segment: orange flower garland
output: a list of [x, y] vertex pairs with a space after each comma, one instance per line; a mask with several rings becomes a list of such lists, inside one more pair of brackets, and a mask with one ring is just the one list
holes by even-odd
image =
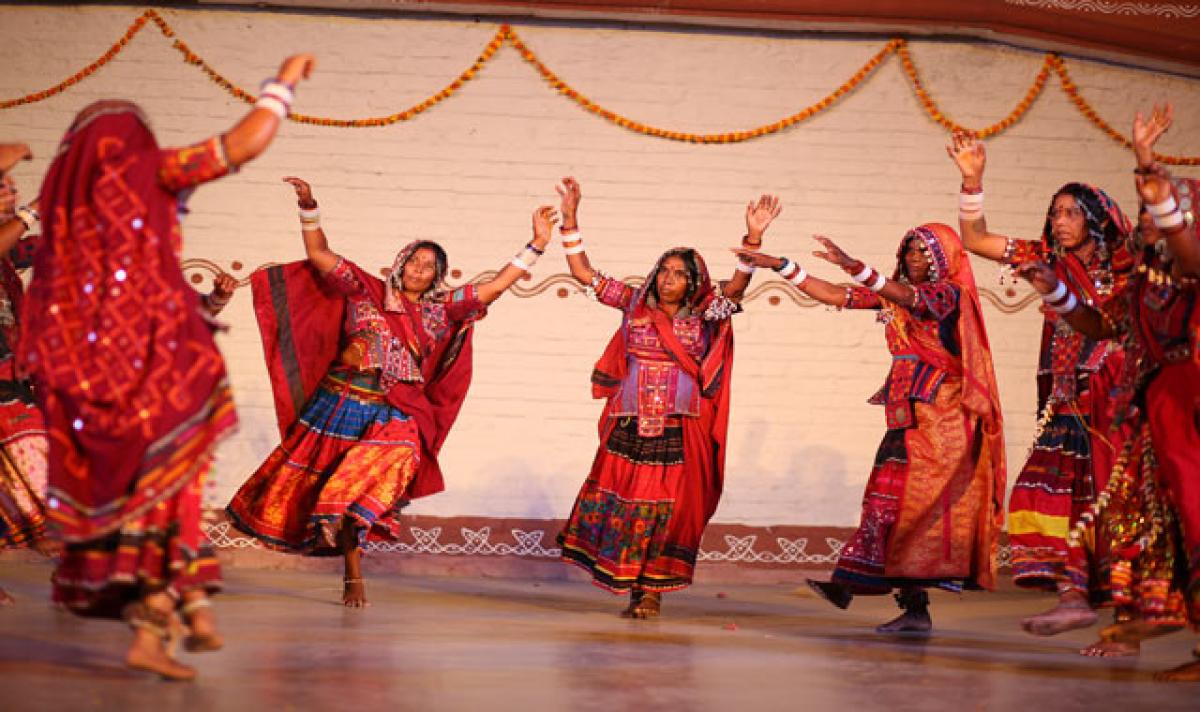
[[[411, 119], [447, 99], [475, 77], [505, 43], [509, 44], [534, 68], [551, 87], [589, 112], [622, 128], [649, 136], [677, 141], [707, 144], [741, 142], [776, 133], [806, 120], [827, 109], [858, 87], [893, 53], [899, 55], [903, 70], [921, 105], [931, 119], [948, 130], [965, 132], [981, 138], [995, 136], [1010, 128], [1026, 114], [1043, 91], [1052, 70], [1057, 74], [1064, 92], [1083, 116], [1113, 139], [1127, 148], [1132, 148], [1132, 142], [1102, 119], [1080, 94], [1068, 74], [1064, 59], [1053, 53], [1046, 53], [1042, 66], [1025, 96], [1005, 118], [983, 129], [971, 129], [957, 123], [942, 113], [926, 89], [913, 62], [905, 40], [897, 38], [891, 40], [848, 80], [823, 99], [785, 118], [747, 130], [707, 134], [698, 134], [664, 129], [632, 120], [593, 102], [561, 79], [538, 58], [508, 25], [502, 25], [472, 65], [438, 92], [407, 109], [390, 115], [363, 119], [334, 119], [295, 113], [288, 115], [291, 121], [313, 125], [350, 128], [384, 126]], [[42, 101], [60, 93], [89, 77], [116, 57], [149, 22], [153, 22], [187, 63], [199, 67], [212, 81], [239, 100], [252, 104], [257, 98], [220, 74], [176, 36], [172, 27], [152, 8], [135, 19], [121, 38], [93, 63], [53, 87], [14, 99], [0, 101], [0, 110]], [[1172, 165], [1200, 165], [1200, 156], [1155, 155], [1160, 162]]]

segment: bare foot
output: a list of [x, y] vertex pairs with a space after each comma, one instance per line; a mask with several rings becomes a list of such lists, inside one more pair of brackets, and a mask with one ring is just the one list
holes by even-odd
[[932, 620], [927, 610], [906, 610], [903, 614], [892, 620], [877, 627], [876, 631], [880, 633], [929, 633], [932, 629]]
[[1193, 682], [1200, 681], [1200, 661], [1194, 661], [1182, 665], [1167, 671], [1163, 671], [1155, 674], [1153, 678], [1157, 681], [1168, 682]]
[[131, 668], [156, 673], [167, 680], [189, 681], [195, 678], [196, 670], [173, 659], [168, 653], [164, 639], [149, 629], [135, 629], [135, 638], [126, 656], [126, 665]]
[[621, 613], [621, 617], [635, 619], [646, 619], [659, 616], [661, 611], [661, 594], [657, 592], [634, 591], [631, 595], [629, 606]]
[[1139, 656], [1140, 652], [1140, 642], [1128, 642], [1102, 639], [1080, 650], [1078, 654], [1089, 657], [1111, 658]]
[[220, 650], [223, 646], [223, 639], [216, 628], [216, 622], [211, 607], [211, 601], [202, 592], [197, 595], [185, 596], [185, 601], [181, 610], [187, 623], [189, 632], [184, 641], [184, 648], [189, 652], [208, 652]]
[[366, 597], [364, 580], [360, 578], [346, 578], [344, 582], [343, 605], [350, 608], [364, 608], [370, 605]]
[[1025, 618], [1021, 622], [1022, 628], [1032, 634], [1042, 636], [1052, 636], [1067, 631], [1091, 626], [1096, 622], [1098, 617], [1095, 611], [1084, 601], [1068, 600], [1062, 600], [1054, 608], [1039, 614]]
[[0, 607], [10, 607], [15, 605], [16, 601], [6, 590], [0, 588]]
[[1108, 626], [1101, 631], [1101, 641], [1139, 644], [1143, 640], [1168, 634], [1180, 630], [1182, 626], [1165, 625], [1150, 623], [1140, 619], [1135, 619]]

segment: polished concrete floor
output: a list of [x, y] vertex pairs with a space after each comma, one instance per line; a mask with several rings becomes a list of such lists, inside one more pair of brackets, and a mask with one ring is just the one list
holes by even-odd
[[1200, 710], [1200, 684], [1161, 684], [1151, 680], [1151, 672], [1188, 660], [1195, 637], [1186, 633], [1151, 642], [1140, 660], [1089, 660], [1074, 653], [1095, 631], [1080, 631], [1052, 639], [1030, 638], [1014, 622], [1047, 604], [1044, 598], [1014, 591], [961, 596], [934, 593], [935, 635], [922, 640], [876, 636], [871, 627], [895, 613], [889, 599], [858, 599], [849, 611], [838, 611], [795, 587], [703, 585], [667, 597], [661, 620], [629, 622], [615, 616], [622, 600], [580, 581], [530, 582], [497, 579], [377, 577], [368, 582], [373, 606], [361, 611], [341, 608], [337, 575], [316, 572], [232, 570], [216, 608], [228, 643], [224, 652], [181, 656], [201, 672], [194, 683], [168, 683], [126, 670], [118, 663], [129, 634], [116, 623], [78, 619], [46, 605], [48, 565], [0, 560], [0, 583], [18, 597], [18, 606], [0, 610], [0, 710], [139, 709], [170, 710], [594, 710], [894, 710], [1020, 710]]

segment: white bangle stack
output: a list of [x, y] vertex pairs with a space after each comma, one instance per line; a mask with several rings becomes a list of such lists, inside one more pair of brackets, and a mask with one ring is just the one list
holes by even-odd
[[267, 80], [262, 86], [259, 97], [255, 104], [255, 108], [264, 108], [276, 114], [281, 120], [287, 117], [294, 99], [294, 91], [284, 83], [274, 80]]
[[299, 209], [299, 216], [301, 223], [301, 227], [304, 232], [316, 231], [321, 229], [320, 220], [320, 212], [319, 208], [305, 209]]
[[1169, 195], [1166, 200], [1160, 203], [1146, 205], [1146, 210], [1152, 217], [1157, 228], [1165, 230], [1171, 230], [1184, 224], [1184, 217], [1173, 195]]
[[970, 193], [960, 192], [959, 197], [959, 219], [965, 221], [972, 221], [983, 217], [984, 194], [982, 192], [976, 193]]
[[799, 265], [786, 258], [781, 258], [785, 261], [778, 269], [780, 276], [791, 283], [799, 289], [806, 280], [808, 275], [805, 269]]
[[864, 264], [861, 270], [857, 274], [851, 275], [856, 282], [874, 292], [879, 292], [883, 289], [887, 282], [886, 277], [871, 267]]
[[739, 260], [736, 264], [736, 270], [743, 273], [751, 275], [755, 273], [756, 267], [752, 264], [748, 264]]
[[510, 264], [526, 272], [530, 272], [538, 260], [541, 255], [531, 244], [527, 244], [523, 250], [513, 257]]
[[39, 221], [40, 217], [37, 211], [30, 207], [24, 205], [17, 208], [15, 212], [15, 217], [19, 219], [25, 226], [27, 230], [32, 230]]
[[578, 230], [568, 234], [563, 234], [560, 229], [560, 235], [564, 249], [565, 255], [574, 255], [584, 252], [582, 233]]
[[1043, 301], [1047, 307], [1059, 314], [1066, 314], [1074, 310], [1078, 305], [1078, 301], [1074, 294], [1070, 292], [1065, 284], [1060, 281], [1054, 291], [1048, 294], [1042, 296]]

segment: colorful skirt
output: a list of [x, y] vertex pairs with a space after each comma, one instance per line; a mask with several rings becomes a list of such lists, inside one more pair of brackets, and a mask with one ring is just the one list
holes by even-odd
[[144, 514], [123, 524], [119, 530], [98, 539], [66, 545], [52, 578], [54, 602], [84, 616], [119, 618], [125, 606], [149, 594], [163, 591], [177, 600], [185, 593], [198, 589], [214, 594], [222, 587], [220, 567], [201, 525], [204, 476], [195, 478], [174, 495], [156, 505]]
[[979, 587], [978, 581], [991, 579], [993, 544], [989, 525], [991, 492], [989, 455], [977, 446], [978, 424], [965, 418], [960, 406], [960, 383], [947, 379], [939, 388], [933, 404], [914, 401], [914, 427], [888, 430], [881, 442], [865, 492], [859, 527], [843, 547], [831, 579], [857, 595], [880, 595], [901, 587], [936, 587], [954, 591]]
[[1187, 625], [1200, 628], [1200, 369], [1186, 362], [1165, 366], [1146, 389], [1146, 401], [1135, 430], [1116, 465], [1107, 492], [1108, 504], [1099, 520], [1098, 537], [1106, 541], [1114, 555], [1111, 573], [1112, 599], [1116, 606], [1119, 620], [1138, 619], [1170, 629]]
[[645, 437], [638, 435], [637, 418], [620, 418], [598, 451], [591, 472], [582, 487], [566, 525], [558, 537], [563, 560], [589, 571], [595, 584], [619, 595], [635, 589], [660, 592], [679, 590], [691, 584], [700, 543], [698, 538], [685, 540], [676, 535], [671, 518], [690, 514], [675, 510], [682, 480], [690, 473], [684, 461], [683, 427], [679, 418], [669, 418], [661, 436]]
[[1097, 479], [1097, 467], [1112, 461], [1110, 456], [1093, 461], [1093, 446], [1088, 416], [1057, 414], [1052, 416], [1035, 443], [1030, 456], [1015, 482], [1009, 504], [1009, 532], [1014, 582], [1023, 587], [1063, 592], [1071, 589], [1087, 595], [1092, 605], [1101, 605], [1111, 597], [1107, 588], [1109, 559], [1107, 546], [1090, 541], [1088, 546], [1070, 549], [1067, 544], [1068, 531], [1093, 502], [1107, 474]]
[[360, 543], [367, 539], [394, 540], [398, 537], [398, 510], [420, 462], [417, 423], [387, 401], [375, 373], [336, 368], [326, 375], [281, 443], [241, 488], [226, 509], [235, 527], [276, 550], [316, 555], [340, 555], [343, 551], [325, 541], [321, 531], [338, 532], [346, 516], [354, 522]]
[[28, 386], [22, 382], [0, 381], [0, 548], [27, 546], [45, 535], [45, 520], [46, 514], [43, 498], [47, 481], [47, 457], [48, 443], [42, 415], [36, 406]]

